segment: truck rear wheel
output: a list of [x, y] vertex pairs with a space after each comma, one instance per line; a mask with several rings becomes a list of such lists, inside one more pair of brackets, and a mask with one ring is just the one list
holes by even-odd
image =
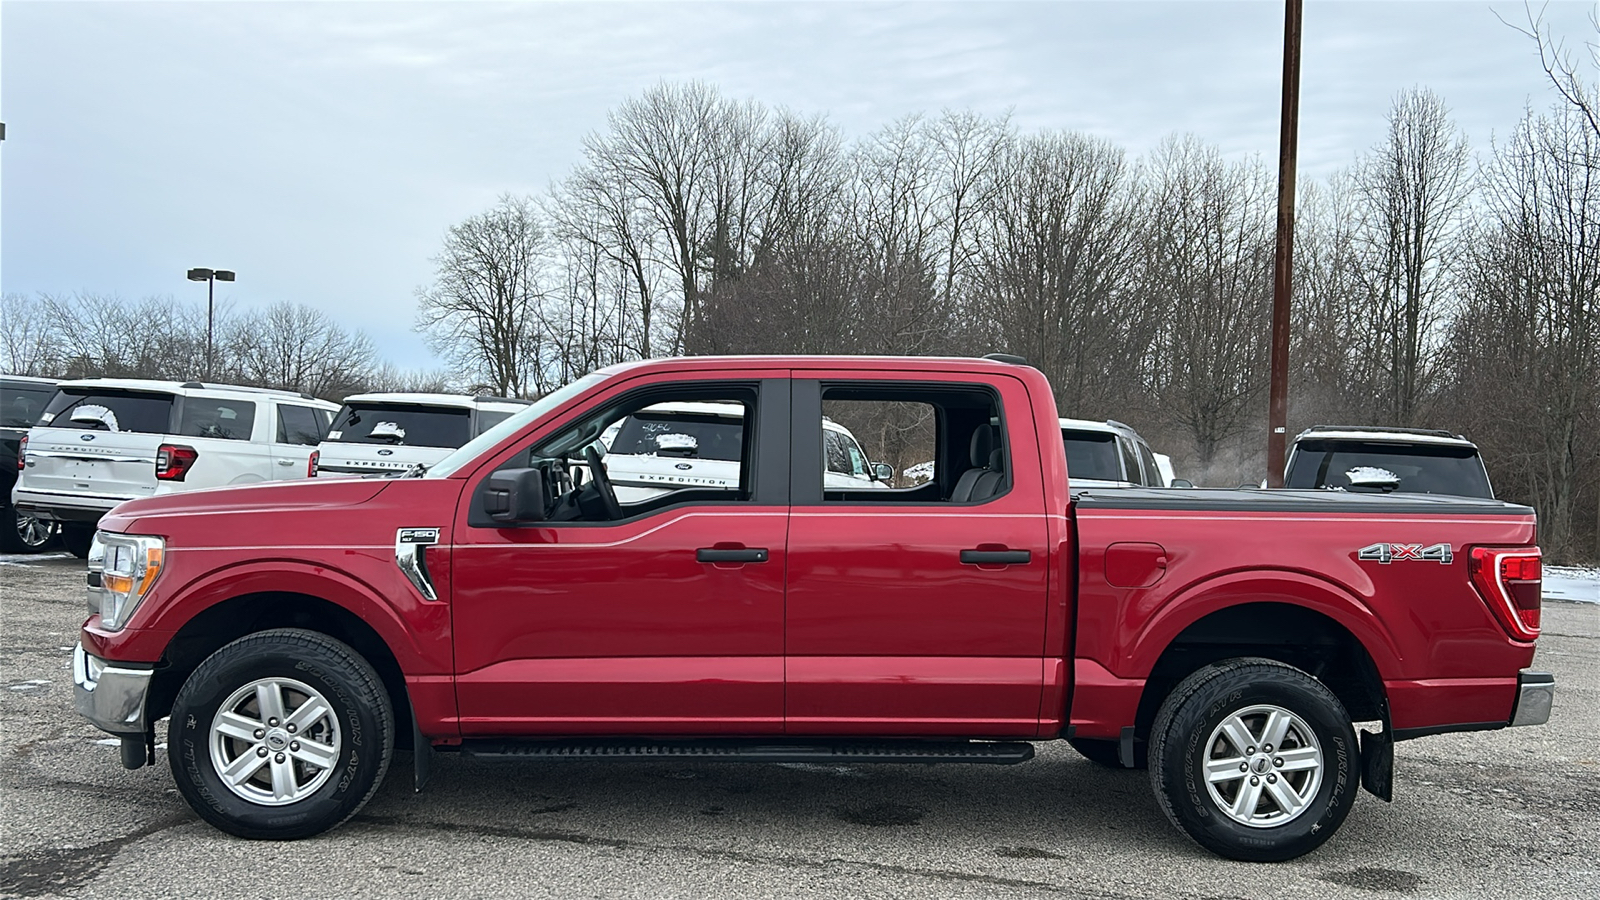
[[1357, 740], [1349, 716], [1336, 696], [1308, 673], [1274, 660], [1247, 658], [1223, 661], [1196, 671], [1177, 686], [1161, 706], [1152, 729], [1148, 764], [1153, 789], [1169, 819], [1199, 844], [1225, 857], [1249, 861], [1280, 861], [1302, 856], [1328, 839], [1346, 818], [1359, 785]]
[[169, 762], [179, 791], [200, 816], [224, 832], [252, 839], [292, 839], [314, 835], [332, 828], [354, 815], [375, 793], [388, 766], [395, 737], [391, 703], [375, 670], [350, 647], [319, 633], [295, 629], [279, 629], [247, 635], [214, 652], [187, 678], [174, 703], [168, 741]]

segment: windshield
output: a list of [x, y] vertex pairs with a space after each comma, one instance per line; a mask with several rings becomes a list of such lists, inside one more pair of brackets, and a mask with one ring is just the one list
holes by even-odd
[[467, 443], [441, 460], [427, 471], [427, 477], [448, 477], [496, 445], [546, 414], [605, 381], [610, 375], [604, 372], [595, 372], [581, 378], [535, 401], [528, 406]]
[[62, 390], [53, 397], [39, 418], [38, 425], [87, 430], [165, 434], [171, 430], [172, 407], [174, 398], [173, 394], [78, 388]]
[[1362, 468], [1386, 470], [1399, 478], [1397, 493], [1426, 493], [1485, 498], [1493, 498], [1486, 472], [1476, 449], [1470, 446], [1410, 444], [1383, 442], [1364, 443], [1320, 441], [1302, 441], [1296, 445], [1285, 480], [1286, 488], [1351, 488], [1351, 474]]
[[342, 407], [326, 439], [333, 442], [453, 448], [461, 447], [470, 437], [470, 410], [465, 408], [379, 403], [355, 403]]
[[650, 456], [663, 455], [711, 460], [740, 461], [743, 442], [743, 418], [686, 413], [660, 413], [644, 411], [626, 417], [610, 445], [609, 454]]
[[1063, 437], [1068, 463], [1068, 474], [1069, 482], [1074, 479], [1088, 479], [1110, 481], [1125, 481], [1119, 461], [1115, 434], [1107, 432], [1069, 431], [1063, 430]]
[[37, 423], [39, 418], [55, 391], [54, 385], [35, 385], [0, 386], [0, 427], [27, 428]]

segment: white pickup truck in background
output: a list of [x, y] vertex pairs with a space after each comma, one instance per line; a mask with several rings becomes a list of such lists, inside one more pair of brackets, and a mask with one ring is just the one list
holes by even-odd
[[86, 557], [99, 518], [123, 501], [201, 488], [303, 478], [315, 473], [317, 445], [325, 434], [337, 405], [293, 392], [203, 383], [104, 378], [61, 382], [19, 450], [19, 474], [12, 501], [19, 512], [60, 524], [62, 544], [77, 556]]

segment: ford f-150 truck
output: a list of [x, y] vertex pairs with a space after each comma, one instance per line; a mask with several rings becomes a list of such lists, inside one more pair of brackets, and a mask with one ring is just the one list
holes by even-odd
[[[89, 613], [74, 660], [76, 707], [101, 729], [121, 737], [125, 766], [153, 760], [156, 722], [168, 716], [167, 754], [178, 789], [203, 819], [236, 836], [289, 839], [323, 832], [352, 816], [376, 791], [396, 749], [409, 749], [419, 789], [438, 751], [549, 761], [568, 759], [1016, 763], [1031, 758], [1035, 742], [1065, 738], [1092, 760], [1147, 770], [1165, 814], [1203, 847], [1249, 861], [1293, 858], [1322, 844], [1343, 822], [1360, 786], [1388, 800], [1395, 740], [1545, 722], [1554, 678], [1528, 670], [1539, 631], [1540, 561], [1532, 509], [1492, 500], [1329, 492], [1124, 489], [1071, 493], [1051, 386], [1037, 370], [1008, 360], [741, 356], [651, 361], [605, 368], [537, 401], [426, 470], [390, 477], [216, 489], [126, 502], [102, 519], [88, 564]], [[704, 402], [742, 405], [738, 478], [620, 503], [596, 442], [612, 423], [655, 404]], [[860, 421], [920, 421], [933, 477], [911, 488], [839, 489], [825, 480], [823, 410], [860, 434]]]

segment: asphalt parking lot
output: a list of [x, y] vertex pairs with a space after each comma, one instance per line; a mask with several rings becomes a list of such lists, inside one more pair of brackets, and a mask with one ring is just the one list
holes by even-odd
[[481, 763], [441, 754], [428, 790], [412, 794], [407, 756], [398, 757], [385, 785], [361, 815], [329, 835], [292, 843], [251, 842], [226, 836], [200, 821], [179, 798], [164, 764], [131, 772], [120, 768], [115, 745], [72, 712], [70, 654], [83, 613], [81, 561], [53, 558], [0, 557], [0, 890], [5, 897], [612, 897], [975, 897], [1211, 898], [1326, 897], [1555, 898], [1600, 897], [1600, 606], [1547, 602], [1537, 665], [1557, 673], [1558, 693], [1552, 720], [1545, 727], [1427, 738], [1398, 746], [1396, 800], [1389, 805], [1363, 793], [1343, 829], [1318, 852], [1285, 864], [1245, 864], [1218, 859], [1192, 844], [1162, 818], [1143, 772], [1102, 770], [1063, 746], [1041, 745], [1036, 760], [1016, 767], [827, 766], [651, 763]]

